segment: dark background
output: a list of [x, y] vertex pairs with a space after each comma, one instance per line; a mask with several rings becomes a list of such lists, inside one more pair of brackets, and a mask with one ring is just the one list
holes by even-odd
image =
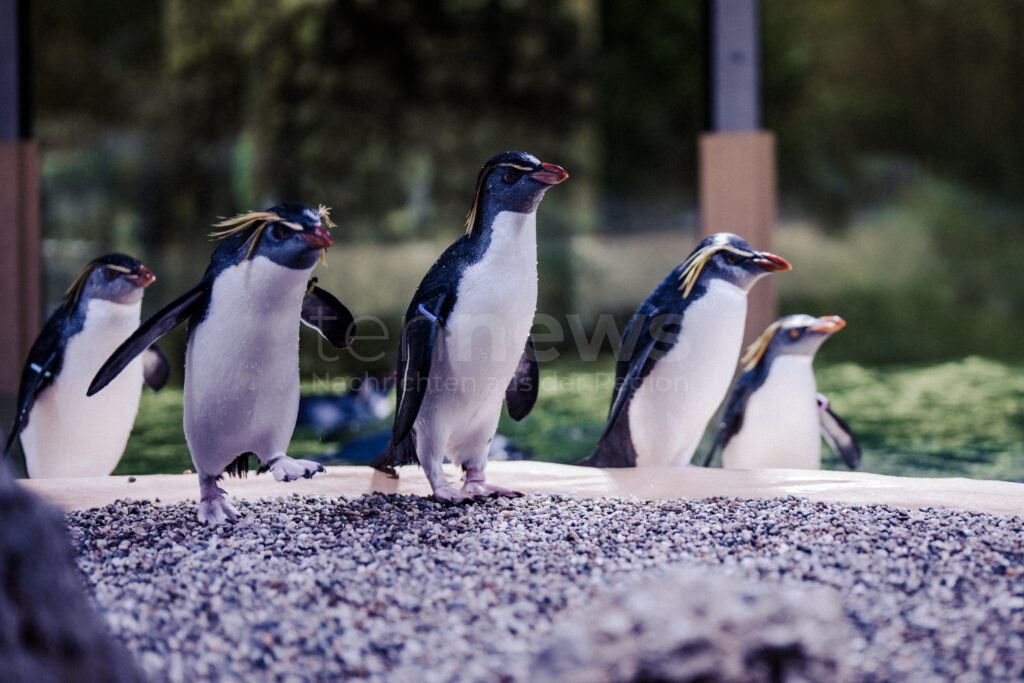
[[[141, 257], [160, 277], [146, 298], [150, 312], [195, 283], [212, 248], [205, 236], [215, 218], [291, 200], [332, 206], [338, 242], [321, 276], [356, 313], [380, 315], [392, 327], [427, 265], [461, 230], [479, 164], [500, 150], [520, 148], [567, 167], [573, 177], [545, 200], [540, 217], [541, 313], [579, 313], [588, 325], [603, 311], [622, 319], [696, 242], [697, 141], [705, 115], [703, 9], [702, 2], [395, 0], [257, 2], [160, 0], [40, 0], [34, 4], [36, 135], [41, 145], [47, 305], [52, 307], [79, 268], [92, 256], [117, 248]], [[1024, 3], [1019, 0], [862, 2], [793, 0], [762, 3], [763, 122], [777, 136], [780, 220], [776, 250], [794, 262], [794, 272], [779, 276], [782, 313], [842, 314], [851, 324], [822, 350], [823, 357], [867, 363], [924, 362], [973, 355], [1019, 359], [1024, 331], [1024, 143]], [[381, 368], [393, 362], [393, 343], [383, 343]]]

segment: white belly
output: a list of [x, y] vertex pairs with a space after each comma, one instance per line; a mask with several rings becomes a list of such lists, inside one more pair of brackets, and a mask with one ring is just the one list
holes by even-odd
[[121, 304], [91, 298], [86, 304], [85, 324], [82, 330], [70, 338], [65, 349], [61, 371], [54, 382], [38, 396], [21, 437], [28, 475], [37, 478], [107, 476], [114, 470], [123, 453], [137, 413], [143, 378], [142, 359], [137, 358], [100, 392], [90, 398], [85, 394], [95, 374], [111, 354], [139, 325], [141, 303]]
[[535, 215], [505, 213], [497, 215], [490, 244], [480, 261], [466, 268], [458, 287], [456, 303], [435, 345], [430, 376], [431, 380], [414, 427], [419, 451], [431, 443], [444, 450], [453, 462], [460, 463], [475, 456], [482, 441], [484, 450], [496, 429], [506, 389], [522, 356], [536, 309], [537, 289]]
[[184, 429], [191, 454], [198, 471], [215, 474], [242, 453], [251, 452], [263, 459], [286, 451], [295, 425], [299, 396], [298, 349], [301, 306], [310, 270], [296, 270], [277, 265], [265, 257], [257, 256], [237, 267], [229, 267], [215, 279], [206, 318], [194, 329], [187, 348], [184, 394]]
[[723, 467], [738, 469], [781, 468], [820, 469], [821, 440], [816, 395], [816, 384], [809, 356], [783, 356], [775, 359], [764, 384], [748, 399], [741, 430], [732, 438], [723, 450]]
[[705, 295], [691, 304], [685, 312], [680, 338], [668, 354], [659, 360], [636, 392], [629, 406], [630, 431], [639, 466], [685, 466], [689, 463], [707, 425], [727, 392], [737, 364], [745, 325], [747, 299], [744, 291], [720, 280], [713, 280]]

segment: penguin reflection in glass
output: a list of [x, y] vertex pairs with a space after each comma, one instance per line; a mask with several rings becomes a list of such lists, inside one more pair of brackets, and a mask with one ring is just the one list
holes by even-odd
[[749, 347], [743, 359], [744, 371], [730, 393], [715, 442], [705, 458], [704, 465], [708, 466], [717, 451], [721, 450], [723, 467], [741, 469], [774, 468], [820, 469], [821, 441], [822, 436], [850, 468], [856, 468], [860, 461], [860, 450], [856, 439], [845, 422], [831, 410], [826, 399], [817, 392], [812, 366], [813, 357], [822, 343], [846, 324], [838, 315], [818, 318], [807, 315], [791, 315], [776, 321]]
[[200, 283], [144, 322], [109, 358], [89, 386], [90, 396], [101, 390], [143, 349], [179, 324], [188, 321], [184, 390], [184, 431], [199, 478], [201, 498], [198, 519], [215, 525], [238, 515], [216, 483], [224, 471], [238, 475], [247, 472], [250, 454], [258, 458], [260, 472], [269, 470], [277, 481], [289, 481], [324, 470], [317, 462], [289, 458], [285, 453], [294, 429], [299, 399], [298, 347], [300, 321], [316, 329], [339, 349], [348, 344], [353, 318], [339, 301], [307, 278], [321, 255], [333, 242], [327, 230], [331, 225], [326, 208], [315, 210], [290, 202], [265, 211], [244, 214], [217, 224], [223, 230], [212, 234], [221, 240]]
[[756, 281], [769, 273], [791, 269], [788, 261], [776, 255], [753, 250], [743, 239], [731, 233], [718, 233], [704, 238], [687, 259], [670, 273], [635, 312], [622, 335], [611, 407], [604, 431], [594, 453], [578, 464], [599, 467], [688, 466], [704, 431], [728, 389], [741, 349], [747, 311], [747, 294]]
[[103, 397], [86, 398], [87, 383], [106, 358], [139, 324], [143, 291], [156, 279], [152, 272], [131, 256], [115, 253], [92, 260], [78, 276], [32, 346], [21, 379], [16, 417], [4, 449], [5, 457], [19, 435], [29, 478], [107, 476], [113, 471], [122, 455], [136, 417], [143, 381], [155, 390], [161, 388], [167, 380], [168, 366], [163, 352], [156, 346], [140, 349], [144, 356], [131, 364]]
[[[486, 483], [484, 473], [490, 440], [495, 436], [503, 398], [513, 419], [521, 420], [530, 412], [537, 397], [539, 374], [530, 332], [537, 301], [536, 210], [547, 189], [567, 179], [567, 171], [522, 152], [507, 152], [490, 159], [480, 171], [465, 234], [446, 249], [421, 282], [407, 310], [399, 354], [396, 413], [390, 443], [371, 466], [395, 476], [394, 466], [420, 462], [437, 500], [455, 502], [493, 494], [516, 495], [512, 491]], [[464, 485], [458, 490], [447, 481], [441, 465], [446, 456], [465, 470]]]

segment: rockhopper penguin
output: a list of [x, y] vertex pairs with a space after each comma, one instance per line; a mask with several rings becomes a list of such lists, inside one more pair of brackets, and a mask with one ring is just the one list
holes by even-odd
[[89, 389], [90, 396], [101, 390], [140, 352], [165, 333], [187, 320], [184, 395], [184, 432], [200, 483], [199, 520], [214, 524], [238, 517], [217, 483], [222, 473], [241, 474], [247, 470], [250, 454], [258, 458], [260, 472], [269, 470], [277, 481], [289, 481], [324, 470], [318, 463], [290, 458], [285, 453], [295, 425], [299, 396], [298, 349], [300, 321], [314, 328], [339, 349], [347, 345], [352, 333], [352, 316], [340, 302], [308, 278], [322, 252], [334, 243], [327, 230], [331, 225], [326, 208], [315, 210], [290, 202], [261, 212], [247, 213], [219, 223], [213, 236], [221, 240], [200, 283], [147, 320], [113, 353], [95, 377]]
[[716, 439], [703, 462], [706, 467], [720, 449], [724, 467], [741, 469], [774, 468], [820, 469], [821, 440], [822, 436], [851, 469], [856, 468], [860, 460], [860, 450], [856, 439], [845, 422], [831, 410], [826, 399], [817, 392], [812, 363], [816, 351], [825, 340], [845, 326], [845, 321], [837, 316], [816, 318], [808, 315], [791, 315], [776, 321], [749, 347], [743, 359], [744, 371], [735, 384], [727, 401]]
[[[417, 462], [423, 467], [436, 500], [456, 502], [492, 494], [515, 495], [512, 491], [486, 483], [484, 474], [489, 445], [496, 432], [503, 398], [513, 419], [521, 420], [530, 412], [537, 397], [539, 374], [530, 334], [537, 298], [536, 210], [547, 189], [567, 179], [567, 171], [522, 152], [507, 152], [490, 159], [480, 171], [465, 234], [445, 250], [421, 282], [407, 310], [399, 353], [396, 411], [390, 443], [371, 465], [394, 476], [394, 466]], [[459, 490], [447, 481], [441, 466], [445, 456], [465, 470], [464, 485]]]
[[622, 335], [610, 413], [595, 452], [578, 464], [603, 467], [688, 466], [706, 427], [727, 392], [741, 349], [747, 310], [747, 293], [757, 280], [772, 272], [790, 270], [790, 263], [775, 254], [755, 251], [743, 239], [731, 233], [718, 233], [704, 238], [688, 258], [670, 273], [635, 312]]
[[19, 435], [29, 478], [107, 476], [113, 471], [122, 455], [136, 417], [143, 381], [156, 390], [162, 387], [168, 376], [168, 365], [162, 351], [156, 346], [139, 348], [143, 356], [130, 364], [104, 396], [90, 398], [85, 395], [90, 379], [110, 353], [139, 325], [143, 291], [156, 277], [135, 258], [115, 252], [91, 261], [75, 280], [33, 344], [21, 377], [16, 417], [4, 449], [5, 457]]

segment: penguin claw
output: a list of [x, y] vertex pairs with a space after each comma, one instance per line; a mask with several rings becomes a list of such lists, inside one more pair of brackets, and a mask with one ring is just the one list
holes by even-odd
[[213, 526], [217, 526], [227, 521], [235, 521], [238, 517], [238, 513], [230, 502], [223, 496], [216, 497], [201, 501], [198, 507], [198, 518], [200, 522]]
[[461, 491], [466, 492], [475, 497], [521, 497], [522, 494], [513, 490], [484, 482], [476, 481], [471, 481], [464, 484]]
[[438, 502], [456, 504], [463, 503], [478, 497], [473, 494], [462, 491], [450, 485], [446, 484], [438, 487], [433, 492], [433, 496]]
[[270, 460], [265, 466], [273, 475], [276, 481], [288, 483], [302, 478], [311, 479], [315, 474], [326, 471], [323, 465], [312, 460], [296, 459], [282, 454]]

